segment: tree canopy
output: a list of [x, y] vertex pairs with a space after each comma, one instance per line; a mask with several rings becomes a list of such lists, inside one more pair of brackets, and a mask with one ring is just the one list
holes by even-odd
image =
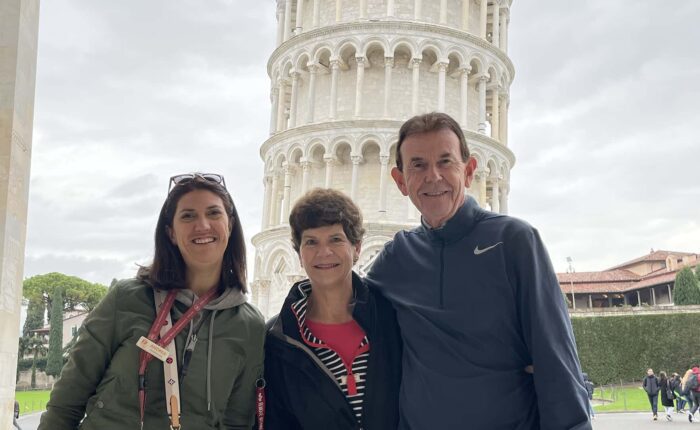
[[66, 275], [61, 273], [54, 272], [46, 274], [33, 276], [25, 280], [23, 284], [23, 296], [29, 300], [38, 299], [47, 297], [50, 302], [57, 288], [63, 292], [64, 311], [69, 310], [83, 309], [89, 311], [93, 309], [107, 292], [107, 287], [98, 283], [91, 283], [78, 277]]
[[689, 267], [685, 267], [676, 274], [674, 289], [674, 303], [677, 305], [696, 305], [700, 304], [700, 288], [697, 280], [691, 269]]

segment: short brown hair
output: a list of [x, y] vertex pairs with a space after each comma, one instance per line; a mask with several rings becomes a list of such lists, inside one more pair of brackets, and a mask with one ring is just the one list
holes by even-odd
[[396, 164], [398, 169], [402, 172], [403, 166], [400, 149], [404, 140], [411, 135], [448, 129], [455, 133], [460, 142], [460, 149], [462, 160], [465, 163], [469, 158], [470, 154], [464, 134], [458, 122], [448, 115], [441, 112], [432, 112], [415, 116], [406, 121], [401, 127], [399, 131], [399, 137], [396, 149]]
[[296, 202], [290, 213], [289, 222], [292, 232], [292, 244], [297, 253], [300, 249], [301, 237], [304, 231], [309, 229], [337, 224], [341, 225], [346, 236], [352, 245], [360, 243], [365, 232], [361, 211], [349, 197], [342, 192], [332, 189], [315, 188], [304, 195]]

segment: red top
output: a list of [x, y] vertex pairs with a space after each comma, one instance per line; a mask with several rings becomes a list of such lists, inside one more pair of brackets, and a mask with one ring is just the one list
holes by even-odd
[[358, 353], [360, 345], [365, 336], [365, 333], [358, 323], [354, 320], [348, 322], [339, 324], [328, 324], [312, 321], [307, 319], [306, 324], [315, 337], [319, 338], [336, 352], [344, 362], [346, 366], [351, 367], [354, 360]]

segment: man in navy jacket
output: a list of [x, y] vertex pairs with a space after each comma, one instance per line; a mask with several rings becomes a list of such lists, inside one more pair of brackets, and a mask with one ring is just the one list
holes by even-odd
[[368, 281], [392, 302], [396, 310], [404, 342], [403, 371], [400, 398], [400, 428], [416, 430], [431, 429], [591, 429], [586, 394], [567, 310], [547, 253], [536, 230], [523, 221], [482, 210], [473, 199], [464, 197], [476, 167], [476, 160], [470, 156], [462, 130], [456, 121], [444, 113], [431, 113], [412, 118], [401, 127], [396, 152], [397, 166], [390, 172], [402, 194], [408, 196], [422, 215], [421, 225], [414, 230], [399, 232], [377, 257], [368, 276]]

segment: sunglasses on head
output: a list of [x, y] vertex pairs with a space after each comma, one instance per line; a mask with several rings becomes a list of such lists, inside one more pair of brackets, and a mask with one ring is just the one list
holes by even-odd
[[168, 193], [175, 187], [179, 185], [184, 184], [188, 182], [197, 178], [213, 182], [217, 184], [222, 185], [225, 189], [226, 187], [225, 181], [223, 176], [219, 174], [209, 173], [189, 173], [185, 174], [181, 174], [177, 175], [171, 177], [169, 183]]

